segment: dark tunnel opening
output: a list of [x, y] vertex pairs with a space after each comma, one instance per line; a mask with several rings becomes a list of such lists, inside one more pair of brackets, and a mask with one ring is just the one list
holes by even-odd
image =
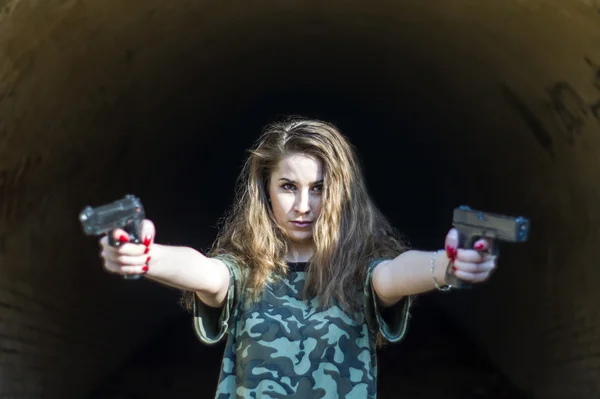
[[[330, 121], [340, 127], [359, 151], [371, 193], [384, 213], [389, 217], [415, 248], [437, 249], [448, 228], [452, 209], [465, 201], [485, 207], [487, 203], [474, 192], [464, 191], [471, 183], [463, 184], [454, 154], [449, 154], [432, 138], [441, 133], [460, 136], [460, 126], [449, 131], [445, 118], [429, 119], [430, 104], [414, 101], [414, 96], [396, 98], [383, 95], [369, 96], [360, 92], [348, 94], [330, 87], [285, 85], [285, 81], [270, 85], [251, 100], [232, 103], [211, 118], [213, 138], [207, 143], [194, 121], [175, 123], [176, 128], [189, 133], [185, 151], [177, 155], [175, 172], [167, 176], [170, 183], [154, 186], [152, 182], [139, 188], [147, 199], [163, 240], [198, 248], [198, 240], [193, 231], [199, 214], [207, 214], [208, 224], [216, 230], [217, 220], [230, 207], [235, 181], [247, 149], [266, 123], [291, 115], [298, 115]], [[413, 316], [410, 340], [381, 351], [380, 397], [395, 397], [395, 385], [401, 377], [410, 397], [470, 397], [509, 398], [526, 397], [495, 367], [467, 334], [453, 320], [436, 308], [429, 294], [420, 298]], [[224, 346], [203, 347], [190, 329], [190, 315], [181, 311], [150, 344], [92, 394], [90, 398], [133, 397], [181, 397], [205, 394], [218, 378], [218, 367]], [[473, 169], [462, 178], [472, 182], [482, 177]], [[434, 377], [440, 384], [425, 390], [421, 384]], [[181, 234], [181, 223], [190, 234]], [[306, 74], [303, 79], [309, 82], [314, 77]], [[153, 375], [153, 384], [148, 384], [148, 375]], [[198, 382], [202, 384], [190, 385], [190, 380]]]
[[300, 3], [229, 4], [49, 0], [44, 3], [24, 0], [0, 3], [0, 178], [0, 397], [31, 398], [212, 397], [222, 346], [204, 347], [194, 336], [190, 317], [178, 304], [179, 292], [147, 281], [122, 281], [101, 271], [96, 240], [83, 236], [76, 214], [86, 205], [104, 204], [128, 193], [138, 194], [158, 229], [157, 242], [206, 249], [214, 238], [217, 222], [231, 204], [235, 181], [247, 150], [264, 125], [289, 113], [323, 119], [338, 125], [358, 149], [374, 201], [416, 248], [438, 250], [451, 221], [451, 210], [458, 205], [532, 218], [533, 232], [528, 244], [502, 246], [502, 265], [492, 281], [471, 291], [424, 295], [417, 301], [406, 341], [381, 351], [380, 397], [396, 397], [402, 391], [409, 397], [596, 398], [598, 393], [598, 270], [593, 261], [598, 255], [598, 150], [600, 143], [593, 61], [599, 61], [597, 9], [584, 1], [442, 2], [433, 6], [416, 1], [382, 2], [372, 6], [357, 2]]

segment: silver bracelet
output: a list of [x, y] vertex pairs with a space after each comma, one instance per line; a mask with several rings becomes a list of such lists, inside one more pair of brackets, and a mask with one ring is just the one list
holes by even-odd
[[430, 269], [432, 276], [432, 278], [435, 288], [440, 291], [449, 291], [452, 287], [452, 285], [440, 286], [435, 277], [434, 271], [435, 267], [435, 260], [437, 255], [439, 251], [435, 251], [431, 259], [431, 265]]

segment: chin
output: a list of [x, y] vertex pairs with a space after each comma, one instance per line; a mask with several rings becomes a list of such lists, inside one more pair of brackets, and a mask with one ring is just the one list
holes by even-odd
[[298, 232], [290, 232], [292, 233], [288, 233], [288, 236], [291, 241], [296, 243], [303, 244], [309, 242], [307, 241], [312, 241], [312, 237], [313, 237], [312, 233], [302, 233], [298, 234]]

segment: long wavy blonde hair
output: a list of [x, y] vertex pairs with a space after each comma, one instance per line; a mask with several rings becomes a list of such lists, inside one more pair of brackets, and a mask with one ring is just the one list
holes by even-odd
[[[239, 177], [235, 201], [231, 210], [223, 220], [219, 233], [208, 255], [213, 256], [226, 254], [233, 257], [248, 272], [244, 287], [252, 298], [256, 299], [262, 291], [269, 276], [287, 272], [286, 256], [288, 252], [288, 241], [284, 231], [276, 222], [268, 200], [268, 190], [270, 177], [282, 159], [288, 155], [300, 153], [315, 157], [322, 162], [324, 186], [322, 210], [315, 224], [313, 233], [315, 250], [306, 273], [305, 296], [319, 296], [322, 306], [338, 305], [349, 312], [361, 311], [363, 298], [357, 288], [364, 285], [368, 263], [375, 258], [390, 258], [398, 255], [407, 249], [405, 242], [394, 230], [369, 197], [357, 157], [352, 146], [336, 127], [328, 122], [291, 117], [268, 125], [253, 147]], [[193, 293], [186, 293], [183, 300], [189, 310], [192, 306]]]

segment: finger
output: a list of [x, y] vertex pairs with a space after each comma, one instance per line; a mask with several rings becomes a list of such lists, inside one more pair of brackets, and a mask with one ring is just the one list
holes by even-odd
[[471, 283], [478, 283], [483, 282], [488, 280], [491, 274], [491, 271], [476, 273], [471, 273], [460, 270], [455, 270], [454, 272], [455, 276], [461, 280]]
[[459, 260], [463, 262], [475, 263], [479, 263], [483, 261], [484, 259], [485, 254], [471, 249], [458, 249], [456, 255], [456, 260]]
[[477, 240], [474, 244], [473, 248], [478, 251], [487, 251], [491, 248], [493, 244], [493, 240], [488, 238], [484, 238]]
[[109, 255], [110, 254], [116, 254], [120, 249], [120, 247], [116, 247], [111, 245], [108, 240], [108, 235], [104, 235], [99, 241], [101, 247], [100, 256], [101, 257], [106, 259]]
[[135, 266], [146, 265], [150, 260], [150, 256], [143, 253], [143, 245], [142, 249], [137, 256], [122, 255], [117, 252], [111, 251], [107, 251], [102, 253], [102, 257], [106, 260], [116, 264], [120, 266]]
[[120, 270], [120, 266], [114, 262], [106, 260], [104, 263], [104, 269], [108, 272], [114, 274], [118, 274]]
[[482, 263], [483, 262], [492, 261], [497, 262], [498, 258], [498, 255], [496, 254], [486, 253], [482, 253], [483, 257]]
[[113, 262], [107, 261], [105, 264], [104, 269], [110, 273], [113, 274], [126, 275], [145, 274], [148, 270], [146, 265], [138, 266], [121, 266]]
[[142, 221], [141, 228], [141, 240], [144, 246], [149, 247], [154, 241], [155, 236], [156, 232], [155, 226], [153, 222], [147, 219]]
[[115, 242], [122, 243], [120, 244], [126, 243], [130, 241], [130, 237], [128, 233], [124, 230], [119, 228], [117, 228], [110, 233], [112, 236]]
[[459, 234], [457, 229], [452, 228], [448, 233], [445, 239], [445, 244], [446, 254], [449, 259], [454, 260], [456, 256], [456, 250], [459, 244]]
[[459, 260], [454, 260], [453, 264], [456, 270], [461, 271], [467, 273], [475, 273], [488, 272], [492, 270], [496, 267], [495, 259], [491, 259], [480, 263], [476, 263], [466, 262]]
[[104, 252], [112, 254], [115, 256], [138, 256], [147, 255], [150, 249], [142, 244], [135, 244], [127, 243], [122, 245], [118, 247], [113, 247], [109, 246], [104, 248]]
[[146, 255], [150, 252], [148, 248], [141, 244], [136, 244], [126, 243], [116, 247], [109, 245], [106, 237], [101, 240], [101, 246], [100, 257], [107, 259], [116, 260], [118, 256], [141, 256]]

